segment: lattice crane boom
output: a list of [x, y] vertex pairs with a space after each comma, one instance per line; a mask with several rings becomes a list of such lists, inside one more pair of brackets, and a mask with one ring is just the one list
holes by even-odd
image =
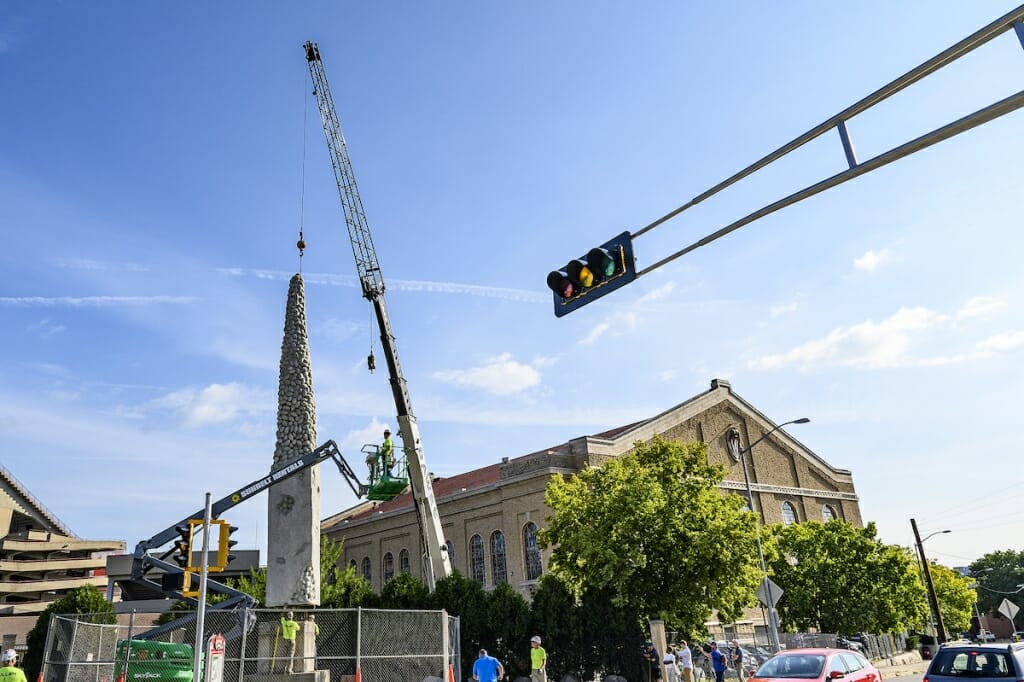
[[346, 144], [317, 45], [306, 41], [304, 48], [347, 227], [363, 295], [373, 306], [381, 334], [382, 350], [387, 364], [390, 382], [397, 413], [398, 427], [405, 451], [422, 544], [425, 583], [432, 592], [436, 581], [451, 574], [451, 565], [446, 549], [437, 506], [422, 450], [418, 426], [412, 411], [407, 385], [400, 364], [385, 300], [385, 285], [366, 218]]

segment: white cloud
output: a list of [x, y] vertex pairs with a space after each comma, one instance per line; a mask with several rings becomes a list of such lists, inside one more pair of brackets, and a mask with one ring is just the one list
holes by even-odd
[[594, 343], [611, 328], [610, 322], [606, 321], [594, 326], [587, 335], [579, 340], [578, 343], [582, 345], [589, 345]]
[[550, 364], [550, 360], [540, 359], [528, 365], [514, 360], [509, 352], [499, 356], [485, 360], [483, 365], [467, 369], [453, 369], [434, 372], [433, 377], [443, 382], [480, 389], [496, 395], [508, 395], [522, 392], [539, 384], [541, 377], [538, 367]]
[[982, 341], [977, 344], [978, 349], [985, 351], [1003, 352], [1015, 349], [1024, 346], [1024, 331], [1017, 331], [1015, 332], [1006, 332], [994, 335]]
[[638, 305], [642, 305], [668, 297], [673, 291], [675, 287], [675, 283], [670, 281], [646, 293], [637, 299], [636, 304]]
[[62, 332], [66, 329], [63, 325], [52, 322], [48, 319], [43, 319], [38, 322], [28, 326], [29, 331], [33, 331], [38, 332], [40, 337], [46, 338]]
[[748, 362], [748, 368], [755, 370], [768, 370], [794, 365], [804, 369], [820, 366], [840, 366], [860, 368], [882, 368], [915, 365], [937, 364], [935, 358], [923, 360], [911, 358], [910, 349], [918, 333], [949, 323], [951, 318], [923, 307], [903, 308], [879, 323], [870, 320], [847, 327], [834, 329], [824, 337], [800, 345], [784, 353], [763, 356]]
[[159, 295], [157, 296], [96, 296], [74, 297], [0, 297], [0, 305], [16, 307], [105, 307], [113, 305], [186, 304], [198, 302], [203, 299], [191, 296], [173, 296]]
[[877, 251], [870, 250], [854, 260], [854, 266], [857, 270], [868, 271], [873, 271], [885, 263], [891, 260], [891, 254], [888, 249], [884, 248]]
[[777, 317], [797, 311], [798, 305], [796, 302], [785, 303], [772, 306], [769, 311], [772, 318]]
[[956, 316], [961, 319], [967, 319], [983, 317], [987, 317], [1005, 306], [1006, 302], [1004, 300], [989, 296], [979, 296], [970, 299], [957, 311]]
[[170, 393], [148, 404], [149, 407], [170, 409], [176, 412], [183, 425], [187, 428], [197, 428], [205, 425], [229, 422], [241, 416], [263, 413], [275, 409], [276, 404], [269, 391], [250, 387], [235, 382], [228, 384], [213, 384], [201, 389], [184, 389]]

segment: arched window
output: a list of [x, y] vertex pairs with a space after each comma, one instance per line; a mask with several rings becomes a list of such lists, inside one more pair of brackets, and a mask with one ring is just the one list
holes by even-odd
[[362, 574], [364, 578], [368, 581], [372, 581], [372, 568], [371, 561], [369, 557], [365, 557], [362, 561]]
[[827, 523], [829, 521], [837, 518], [835, 511], [831, 506], [827, 504], [823, 506], [822, 513], [823, 520]]
[[528, 522], [523, 529], [523, 541], [527, 580], [535, 580], [539, 579], [543, 571], [541, 553], [538, 545], [536, 536], [537, 532], [537, 526], [532, 522]]
[[385, 584], [394, 577], [394, 560], [392, 552], [388, 552], [383, 556], [382, 569], [383, 580]]
[[482, 585], [486, 584], [485, 564], [483, 542], [480, 535], [475, 535], [471, 537], [470, 546], [470, 559], [471, 579]]
[[495, 530], [490, 537], [490, 548], [492, 571], [495, 586], [503, 584], [507, 582], [506, 558], [506, 553], [504, 535], [500, 530]]
[[399, 569], [400, 573], [406, 574], [410, 573], [409, 553], [407, 549], [403, 548], [399, 554]]
[[349, 568], [351, 568], [354, 572], [357, 568], [357, 563], [355, 559], [354, 558], [350, 560], [349, 564]]
[[455, 569], [455, 557], [454, 546], [451, 540], [446, 540], [445, 544], [452, 569]]
[[790, 502], [786, 501], [782, 503], [782, 511], [783, 523], [787, 526], [796, 523], [798, 519], [795, 507]]

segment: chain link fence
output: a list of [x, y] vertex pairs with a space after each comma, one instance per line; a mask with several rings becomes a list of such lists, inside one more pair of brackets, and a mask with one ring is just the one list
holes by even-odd
[[[203, 643], [213, 634], [222, 634], [226, 640], [222, 682], [243, 682], [248, 676], [264, 681], [273, 676], [306, 673], [319, 682], [460, 682], [459, 620], [443, 611], [411, 611], [360, 609], [293, 611], [292, 618], [298, 627], [288, 627], [282, 622], [289, 612], [269, 609], [207, 610], [204, 616]], [[196, 636], [196, 611], [164, 614], [166, 624], [158, 625], [154, 614], [119, 614], [117, 624], [96, 625], [89, 614], [54, 615], [51, 619], [42, 665], [42, 682], [188, 682], [192, 677], [191, 649]], [[133, 640], [130, 648], [123, 642]]]

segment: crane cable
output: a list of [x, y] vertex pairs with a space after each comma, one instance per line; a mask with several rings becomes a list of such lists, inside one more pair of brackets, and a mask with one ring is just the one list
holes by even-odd
[[308, 97], [305, 93], [305, 78], [303, 78], [303, 136], [300, 193], [300, 214], [298, 240], [296, 244], [299, 251], [299, 272], [301, 275], [302, 269], [302, 259], [306, 245], [303, 232], [304, 222], [304, 200], [307, 142], [308, 118]]

